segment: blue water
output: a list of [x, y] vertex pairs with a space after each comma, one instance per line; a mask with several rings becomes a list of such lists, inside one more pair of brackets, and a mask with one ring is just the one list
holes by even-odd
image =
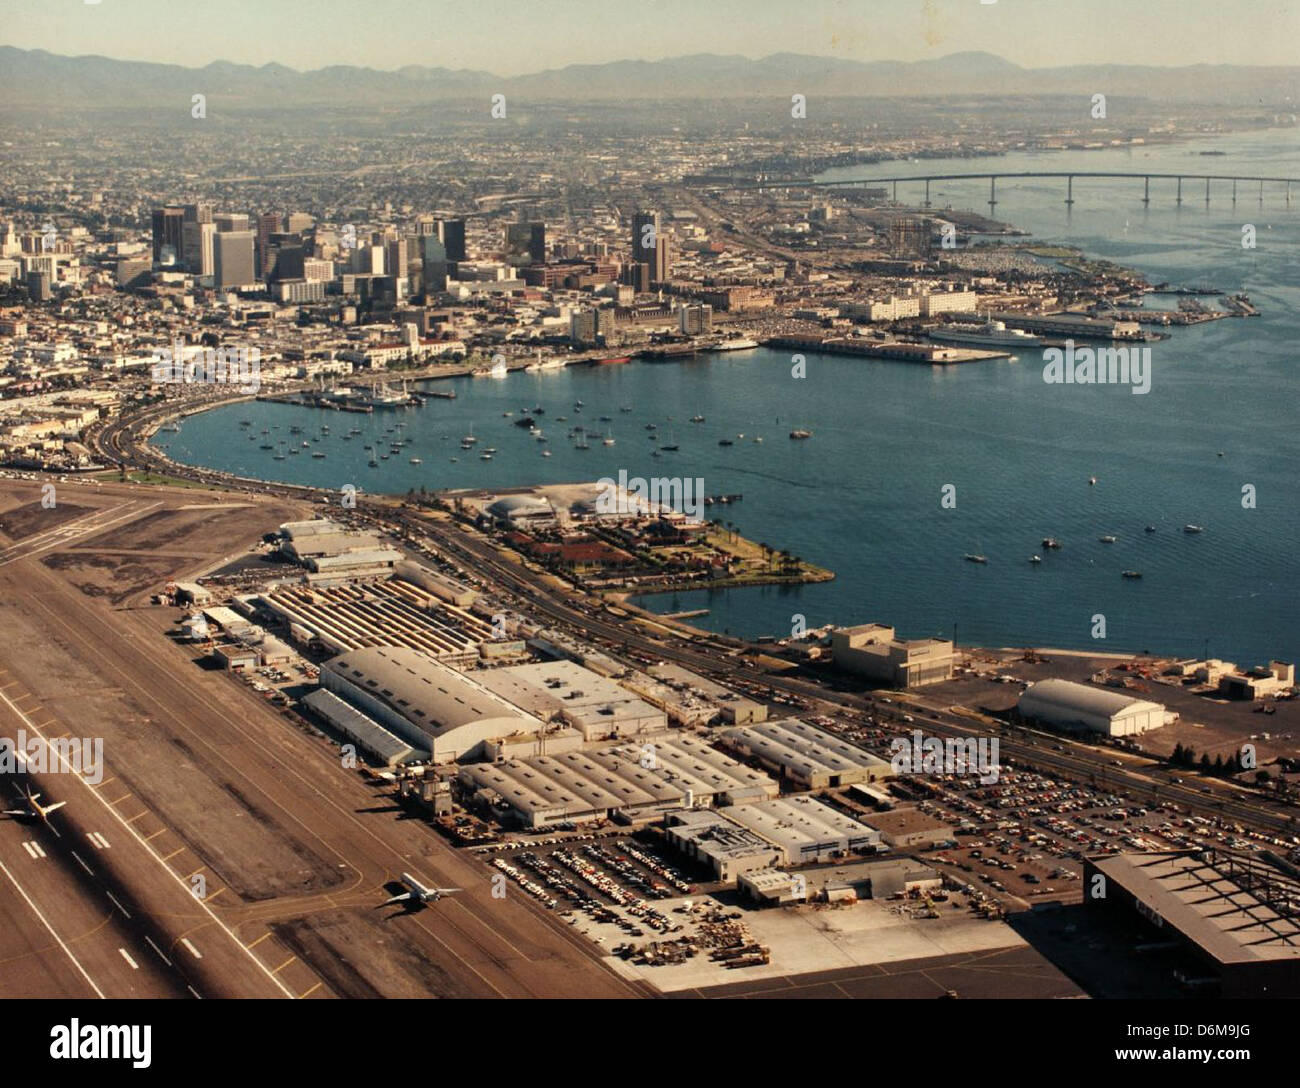
[[[366, 416], [263, 403], [230, 407], [186, 420], [181, 434], [156, 436], [180, 460], [267, 479], [400, 493], [412, 488], [495, 487], [628, 475], [701, 477], [706, 493], [744, 493], [742, 503], [708, 510], [748, 536], [835, 570], [834, 583], [655, 595], [639, 602], [658, 611], [709, 608], [695, 623], [739, 635], [788, 634], [796, 614], [810, 626], [876, 620], [895, 624], [905, 636], [953, 635], [963, 643], [1214, 654], [1247, 663], [1300, 656], [1300, 600], [1295, 545], [1300, 529], [1300, 436], [1295, 407], [1300, 386], [1297, 210], [1271, 188], [1263, 203], [1243, 185], [1234, 209], [1221, 182], [1208, 209], [1195, 183], [1184, 183], [1184, 206], [1173, 205], [1173, 182], [1153, 183], [1152, 206], [1142, 209], [1140, 181], [1078, 181], [1069, 211], [1060, 181], [1002, 183], [997, 214], [1044, 241], [1069, 242], [1169, 282], [1247, 292], [1264, 314], [1177, 330], [1153, 346], [1153, 389], [1142, 397], [1121, 386], [1047, 386], [1038, 357], [943, 369], [809, 354], [807, 378], [791, 378], [789, 354], [764, 349], [673, 364], [635, 364], [455, 381], [458, 400]], [[1225, 136], [1204, 144], [1157, 149], [1007, 156], [1003, 169], [1135, 170], [1300, 175], [1294, 132]], [[284, 438], [291, 423], [316, 437], [323, 422], [332, 432], [310, 448], [328, 452], [323, 461], [302, 453], [279, 463], [259, 443]], [[399, 420], [416, 443], [372, 470], [363, 447]], [[988, 183], [935, 183], [931, 202], [982, 210]], [[961, 161], [834, 172], [832, 177], [979, 169]], [[537, 404], [544, 406], [545, 447], [501, 415]], [[594, 432], [590, 450], [575, 450], [565, 436], [576, 422]], [[461, 451], [458, 440], [471, 427], [480, 440], [476, 452]], [[1258, 248], [1240, 246], [1245, 222], [1257, 226]], [[1043, 552], [1039, 542], [1049, 534], [1065, 542], [1062, 551]], [[956, 486], [956, 509], [940, 507], [945, 484]], [[681, 446], [679, 453], [650, 454], [670, 436]], [[1257, 508], [1242, 508], [1244, 484], [1256, 488]], [[786, 437], [794, 426], [816, 432], [804, 443]], [[1105, 616], [1106, 639], [1092, 638], [1096, 614]], [[1229, 151], [1226, 157], [1198, 157], [1199, 146]], [[987, 566], [962, 561], [968, 551], [987, 555]], [[653, 419], [662, 437], [652, 443], [643, 425]], [[1200, 536], [1182, 533], [1185, 522], [1206, 526]], [[499, 448], [490, 463], [477, 456], [486, 445]], [[1121, 579], [1125, 568], [1144, 572], [1140, 582]], [[608, 426], [617, 445], [599, 444]]]

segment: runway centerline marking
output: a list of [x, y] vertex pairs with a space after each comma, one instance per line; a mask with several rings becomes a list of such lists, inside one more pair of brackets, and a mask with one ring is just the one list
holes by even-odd
[[104, 999], [105, 995], [96, 984], [31, 898], [13, 876], [7, 867], [0, 860], [0, 870], [12, 883], [29, 907], [41, 922], [95, 993], [98, 998]]

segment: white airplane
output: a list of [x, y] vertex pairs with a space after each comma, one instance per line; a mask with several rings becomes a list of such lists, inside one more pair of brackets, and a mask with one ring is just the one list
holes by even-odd
[[32, 792], [31, 788], [27, 787], [24, 793], [19, 794], [21, 800], [25, 803], [25, 807], [20, 809], [6, 809], [4, 814], [17, 819], [38, 819], [46, 823], [50, 814], [65, 806], [67, 802], [58, 802], [43, 806], [38, 802], [42, 794]]
[[408, 873], [402, 873], [401, 882], [410, 890], [391, 898], [382, 905], [386, 906], [405, 902], [411, 909], [416, 909], [428, 903], [436, 901], [442, 897], [463, 890], [459, 888], [440, 888], [427, 886], [415, 877]]

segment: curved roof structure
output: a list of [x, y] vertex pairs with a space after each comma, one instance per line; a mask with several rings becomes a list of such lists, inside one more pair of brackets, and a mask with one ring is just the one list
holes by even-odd
[[1104, 718], [1112, 718], [1137, 711], [1145, 712], [1162, 709], [1161, 705], [1114, 692], [1060, 679], [1046, 679], [1033, 684], [1020, 697], [1018, 705], [1020, 713], [1029, 716], [1048, 716], [1089, 715]]
[[326, 662], [321, 671], [322, 683], [331, 690], [340, 690], [346, 695], [353, 692], [377, 702], [434, 741], [436, 754], [457, 756], [474, 748], [481, 741], [538, 731], [539, 721], [482, 687], [467, 676], [418, 651], [403, 646], [378, 646], [347, 652]]
[[531, 495], [514, 495], [500, 498], [487, 507], [486, 513], [503, 521], [523, 517], [550, 517], [553, 513], [551, 506], [546, 500]]

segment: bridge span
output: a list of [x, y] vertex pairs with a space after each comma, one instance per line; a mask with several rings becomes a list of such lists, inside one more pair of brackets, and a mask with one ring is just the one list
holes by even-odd
[[989, 180], [989, 205], [991, 209], [997, 206], [997, 182], [1001, 180], [1031, 178], [1062, 179], [1066, 181], [1065, 205], [1074, 204], [1073, 188], [1074, 178], [1144, 180], [1142, 204], [1149, 205], [1151, 201], [1150, 184], [1152, 179], [1176, 181], [1175, 203], [1183, 204], [1183, 182], [1205, 182], [1204, 197], [1206, 205], [1211, 202], [1211, 182], [1231, 182], [1231, 202], [1236, 203], [1239, 183], [1258, 184], [1258, 199], [1263, 203], [1266, 183], [1284, 186], [1285, 202], [1290, 205], [1292, 183], [1300, 184], [1298, 178], [1197, 173], [1081, 171], [996, 171], [967, 173], [921, 174], [823, 181], [808, 181], [772, 179], [758, 182], [724, 186], [712, 185], [705, 187], [711, 191], [734, 190], [757, 190], [777, 188], [824, 188], [892, 185], [892, 198], [897, 203], [899, 183], [925, 183], [924, 207], [930, 207], [930, 184], [937, 181]]

